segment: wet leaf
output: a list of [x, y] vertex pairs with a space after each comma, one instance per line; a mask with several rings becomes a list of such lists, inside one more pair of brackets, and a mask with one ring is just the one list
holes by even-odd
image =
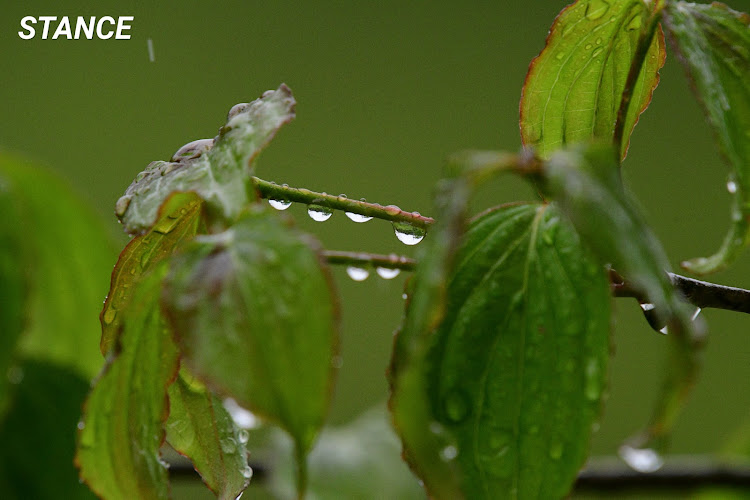
[[670, 350], [660, 397], [648, 428], [643, 434], [631, 444], [663, 447], [677, 415], [684, 404], [696, 379], [699, 366], [699, 349], [702, 344], [703, 324], [701, 320], [691, 321], [694, 309], [683, 302], [679, 293], [674, 289], [667, 273], [671, 267], [663, 248], [623, 188], [611, 147], [594, 145], [575, 148], [555, 153], [544, 166], [541, 185], [546, 195], [557, 201], [562, 210], [570, 219], [583, 240], [594, 252], [603, 264], [609, 264], [623, 276], [644, 302], [653, 304], [655, 315], [659, 322], [668, 326]]
[[[98, 372], [104, 361], [96, 346], [100, 333], [96, 318], [107, 288], [107, 279], [115, 254], [110, 237], [93, 211], [57, 176], [22, 159], [3, 153], [0, 157], [0, 198], [12, 204], [17, 220], [3, 222], [0, 236], [11, 245], [0, 250], [3, 262], [24, 275], [27, 293], [24, 304], [24, 332], [20, 340], [19, 351], [26, 357], [52, 361], [58, 365], [71, 367], [84, 378], [91, 378]], [[4, 314], [12, 314], [13, 300], [0, 305]], [[15, 301], [21, 297], [16, 290], [11, 292]], [[12, 286], [9, 282], [0, 286]]]
[[719, 2], [708, 5], [680, 2], [670, 2], [665, 17], [667, 26], [696, 93], [703, 106], [709, 123], [713, 128], [722, 153], [732, 168], [728, 189], [733, 192], [732, 225], [720, 249], [713, 255], [707, 258], [698, 258], [683, 263], [683, 267], [695, 273], [703, 274], [720, 270], [735, 260], [748, 243], [750, 231], [750, 77], [750, 16], [734, 11]]
[[[417, 415], [421, 425], [409, 424], [409, 434], [402, 432], [402, 422], [413, 417], [402, 411], [394, 418], [411, 461], [439, 460], [456, 471], [447, 487], [427, 472], [421, 476], [430, 494], [436, 498], [562, 498], [569, 490], [587, 454], [588, 437], [599, 412], [605, 382], [609, 340], [609, 289], [603, 268], [585, 252], [571, 227], [552, 205], [510, 205], [490, 211], [474, 220], [463, 238], [448, 284], [444, 318], [424, 340], [425, 353], [412, 359], [410, 371], [416, 371], [427, 394], [427, 412]], [[414, 279], [419, 280], [428, 270], [422, 266]], [[403, 399], [413, 395], [393, 393]]]
[[[630, 69], [635, 59], [639, 38], [651, 13], [642, 0], [579, 0], [563, 10], [552, 25], [545, 47], [537, 58], [532, 61], [525, 82], [521, 104], [521, 131], [524, 144], [535, 147], [538, 156], [545, 158], [564, 145], [595, 138], [610, 141], [613, 137], [623, 94]], [[619, 147], [621, 158], [626, 155], [630, 135], [640, 116], [650, 102], [652, 94], [659, 81], [659, 71], [665, 60], [664, 41], [662, 31], [657, 29], [643, 63], [640, 74], [632, 93], [632, 99], [625, 119], [623, 140]]]
[[19, 383], [13, 385], [13, 405], [0, 426], [0, 497], [7, 500], [62, 498], [73, 500], [97, 498], [86, 486], [80, 483], [73, 462], [75, 447], [76, 424], [80, 417], [80, 408], [89, 388], [88, 380], [68, 368], [58, 367], [50, 363], [33, 361], [23, 361], [18, 365], [16, 377]]
[[290, 89], [283, 84], [275, 91], [268, 91], [260, 98], [248, 104], [238, 105], [233, 108], [215, 140], [189, 149], [193, 154], [178, 155], [177, 161], [155, 161], [139, 174], [117, 203], [116, 212], [123, 223], [126, 231], [132, 234], [143, 232], [152, 226], [157, 217], [158, 209], [171, 193], [193, 191], [205, 200], [208, 212], [224, 220], [234, 220], [250, 201], [254, 200], [255, 195], [251, 180], [253, 161], [259, 153], [272, 139], [280, 127], [293, 119], [295, 102]]
[[278, 215], [257, 205], [226, 232], [214, 235], [197, 237], [173, 262], [163, 300], [190, 371], [219, 393], [233, 398], [242, 406], [279, 425], [289, 432], [297, 443], [297, 454], [304, 479], [304, 459], [323, 423], [329, 404], [334, 372], [331, 361], [337, 350], [337, 311], [327, 271], [322, 267], [319, 253], [312, 248], [310, 238], [284, 225]]
[[169, 389], [170, 414], [166, 423], [167, 441], [176, 451], [190, 459], [206, 484], [220, 499], [235, 500], [248, 485], [252, 472], [247, 462], [246, 449], [247, 431], [237, 429], [229, 413], [224, 409], [221, 400], [183, 371]]
[[[375, 498], [407, 500], [424, 500], [424, 492], [417, 480], [400, 457], [400, 444], [389, 423], [389, 419], [384, 408], [378, 407], [366, 412], [348, 424], [324, 429], [315, 448], [310, 455], [310, 496], [320, 500], [358, 499]], [[280, 458], [274, 464], [266, 487], [274, 493], [274, 498], [294, 498], [293, 463], [285, 458], [292, 456], [288, 439], [280, 432], [273, 435], [273, 455]]]
[[176, 251], [180, 246], [194, 237], [201, 223], [202, 201], [195, 193], [172, 193], [160, 209], [157, 222], [145, 234], [134, 237], [122, 251], [112, 272], [109, 292], [100, 315], [102, 331], [100, 346], [101, 351], [105, 356], [114, 348], [122, 324], [120, 311], [126, 306], [132, 295], [135, 285], [142, 275]]
[[87, 399], [84, 409], [84, 427], [79, 433], [76, 461], [82, 478], [96, 494], [107, 499], [163, 499], [168, 497], [167, 471], [159, 456], [159, 449], [164, 439], [163, 425], [167, 417], [167, 387], [174, 379], [178, 366], [178, 353], [160, 310], [159, 300], [162, 279], [166, 273], [166, 262], [155, 269], [139, 283], [124, 314], [119, 353], [110, 360]]

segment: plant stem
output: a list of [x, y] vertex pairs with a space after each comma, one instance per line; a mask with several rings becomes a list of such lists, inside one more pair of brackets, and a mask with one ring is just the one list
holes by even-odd
[[322, 253], [330, 265], [350, 265], [362, 267], [366, 266], [370, 266], [407, 271], [413, 271], [416, 266], [416, 261], [411, 258], [394, 254], [389, 255], [360, 252], [334, 251], [326, 250]]
[[395, 222], [407, 223], [421, 229], [426, 229], [435, 222], [432, 218], [423, 216], [416, 212], [407, 212], [394, 205], [383, 206], [376, 203], [370, 203], [345, 197], [316, 192], [303, 188], [295, 188], [284, 185], [279, 185], [253, 176], [253, 182], [260, 197], [268, 199], [276, 199], [307, 204], [313, 204], [336, 210], [340, 210], [369, 217]]

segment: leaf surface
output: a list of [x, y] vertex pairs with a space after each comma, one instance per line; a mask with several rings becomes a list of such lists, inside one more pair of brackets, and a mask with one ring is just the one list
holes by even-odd
[[181, 155], [179, 150], [172, 162], [155, 161], [139, 174], [116, 204], [116, 212], [127, 232], [134, 234], [141, 233], [151, 227], [156, 220], [159, 208], [171, 193], [193, 191], [205, 200], [210, 213], [229, 221], [234, 220], [255, 195], [250, 178], [252, 174], [252, 163], [261, 150], [269, 143], [280, 127], [293, 119], [295, 102], [290, 89], [284, 83], [275, 91], [268, 91], [260, 98], [250, 103], [239, 104], [231, 109], [227, 121], [213, 141], [201, 142]]
[[[413, 459], [437, 451], [439, 459], [456, 467], [458, 484], [449, 489], [423, 476], [429, 493], [436, 498], [456, 498], [456, 488], [464, 498], [560, 498], [569, 490], [587, 454], [588, 437], [599, 412], [606, 374], [609, 340], [609, 290], [603, 268], [584, 251], [575, 233], [552, 205], [510, 205], [493, 210], [477, 218], [467, 229], [448, 283], [444, 318], [426, 341], [426, 353], [411, 363], [417, 363], [428, 398], [428, 419], [421, 422], [421, 436], [402, 435], [407, 456]], [[410, 416], [404, 413], [396, 421], [397, 427]], [[434, 443], [426, 448], [421, 441]]]
[[111, 359], [89, 395], [84, 407], [83, 428], [79, 433], [76, 461], [82, 478], [96, 494], [109, 500], [122, 499], [163, 499], [168, 497], [167, 470], [160, 459], [159, 449], [164, 439], [163, 425], [168, 414], [167, 387], [174, 379], [178, 366], [178, 352], [160, 310], [159, 301], [162, 280], [167, 270], [163, 263], [140, 281], [124, 314], [119, 353]]
[[[9, 246], [1, 250], [3, 262], [24, 275], [26, 282], [26, 293], [24, 305], [24, 333], [20, 340], [18, 351], [26, 357], [53, 361], [59, 365], [72, 367], [84, 378], [91, 378], [98, 372], [104, 361], [96, 346], [101, 332], [96, 317], [107, 288], [107, 276], [110, 272], [115, 253], [110, 236], [105, 230], [101, 221], [59, 177], [23, 159], [6, 154], [0, 154], [0, 198], [9, 199], [18, 220], [3, 222], [3, 232], [11, 230], [0, 237], [8, 241]], [[4, 312], [0, 314], [9, 314], [14, 301], [21, 297], [16, 289], [13, 293], [13, 299], [0, 305]], [[0, 287], [11, 286], [9, 282]]]
[[[525, 145], [535, 147], [538, 155], [544, 159], [564, 145], [596, 138], [611, 141], [613, 137], [623, 94], [631, 67], [635, 59], [639, 38], [650, 14], [642, 0], [579, 0], [561, 12], [552, 26], [544, 49], [531, 63], [523, 90], [521, 105], [521, 135]], [[650, 103], [652, 94], [659, 81], [659, 71], [665, 60], [664, 36], [659, 29], [653, 38], [632, 93], [632, 99], [625, 119], [623, 140], [619, 147], [621, 158], [626, 154], [630, 136], [641, 114]]]
[[170, 415], [166, 423], [167, 441], [176, 451], [190, 459], [208, 487], [222, 500], [234, 500], [244, 491], [249, 482], [252, 472], [247, 462], [246, 449], [247, 431], [237, 429], [230, 415], [224, 408], [220, 399], [211, 393], [201, 384], [191, 379], [184, 371], [169, 388]]
[[106, 356], [115, 346], [122, 324], [122, 314], [119, 313], [129, 302], [136, 284], [143, 274], [176, 251], [180, 246], [194, 237], [200, 227], [203, 201], [194, 193], [172, 193], [160, 209], [158, 220], [146, 233], [133, 238], [122, 251], [112, 273], [110, 288], [100, 316], [102, 331], [100, 346], [101, 352]]
[[750, 226], [750, 16], [735, 11], [720, 3], [708, 5], [682, 2], [670, 2], [665, 17], [669, 32], [677, 48], [697, 96], [702, 103], [709, 123], [714, 131], [721, 150], [732, 170], [728, 186], [734, 197], [731, 219], [731, 227], [720, 249], [712, 257], [698, 258], [683, 263], [683, 267], [695, 273], [703, 274], [720, 270], [735, 260], [748, 243]]
[[214, 235], [197, 237], [173, 262], [163, 300], [189, 370], [219, 393], [234, 398], [239, 404], [280, 425], [295, 438], [301, 468], [326, 415], [335, 371], [330, 361], [337, 351], [338, 337], [337, 307], [333, 296], [328, 274], [317, 251], [311, 247], [312, 239], [286, 226], [278, 215], [256, 206], [227, 231]]

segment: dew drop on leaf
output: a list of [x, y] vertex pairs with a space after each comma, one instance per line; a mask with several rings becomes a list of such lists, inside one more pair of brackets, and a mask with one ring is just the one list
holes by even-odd
[[[247, 466], [243, 469], [242, 474], [244, 478], [249, 479], [252, 477], [252, 470], [250, 466]], [[242, 495], [242, 493], [240, 493], [240, 494], [237, 498], [239, 499]]]
[[117, 217], [121, 217], [126, 213], [127, 209], [130, 204], [132, 197], [129, 195], [125, 195], [120, 197], [116, 203], [115, 208], [115, 213]]
[[213, 139], [199, 139], [186, 144], [177, 150], [174, 154], [171, 159], [172, 162], [180, 162], [199, 157], [206, 151], [207, 151], [213, 147]]
[[248, 430], [244, 429], [240, 429], [237, 434], [238, 440], [241, 444], [245, 444], [248, 442], [249, 438], [249, 434]]
[[362, 223], [367, 222], [373, 219], [373, 217], [370, 217], [350, 212], [345, 212], [345, 215], [351, 220], [357, 223]]
[[458, 455], [458, 448], [453, 445], [448, 445], [441, 449], [440, 454], [441, 459], [447, 462], [455, 459]]
[[380, 267], [376, 267], [376, 273], [383, 279], [389, 280], [394, 278], [400, 274], [401, 270], [399, 269], [395, 269]]
[[365, 269], [353, 266], [349, 266], [346, 270], [347, 274], [352, 280], [357, 281], [362, 281], [366, 280], [369, 276], [369, 271]]
[[586, 10], [586, 17], [590, 20], [596, 20], [602, 17], [606, 14], [610, 7], [609, 2], [605, 0], [590, 0], [587, 5]]
[[643, 473], [648, 473], [653, 472], [659, 469], [663, 466], [663, 459], [655, 450], [648, 448], [638, 448], [627, 445], [622, 445], [618, 451], [619, 455], [626, 464], [636, 471]]
[[314, 221], [320, 222], [327, 221], [333, 215], [333, 211], [329, 208], [318, 205], [308, 205], [308, 214]]
[[403, 243], [407, 245], [415, 245], [419, 243], [424, 239], [425, 231], [408, 223], [398, 222], [394, 222], [393, 227], [397, 238]]
[[282, 199], [273, 199], [273, 198], [268, 200], [269, 205], [277, 210], [278, 210], [282, 211], [287, 209], [292, 205], [291, 201]]
[[110, 324], [115, 320], [117, 312], [111, 305], [106, 311], [103, 317], [104, 322], [109, 325]]
[[585, 397], [591, 401], [597, 400], [601, 394], [600, 370], [598, 361], [594, 358], [590, 358], [587, 362], [585, 369]]
[[727, 191], [731, 194], [733, 194], [737, 192], [737, 185], [735, 181], [731, 180], [729, 180], [726, 185]]

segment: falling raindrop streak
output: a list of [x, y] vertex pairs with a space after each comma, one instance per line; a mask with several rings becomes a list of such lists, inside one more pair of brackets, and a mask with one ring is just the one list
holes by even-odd
[[345, 212], [345, 214], [348, 218], [354, 222], [358, 223], [362, 223], [367, 222], [373, 219], [373, 217], [370, 217], [350, 212]]
[[394, 278], [400, 274], [401, 270], [399, 269], [393, 269], [381, 267], [376, 267], [376, 273], [383, 279], [389, 280]]
[[347, 274], [352, 280], [360, 282], [366, 280], [369, 276], [369, 271], [365, 269], [352, 266], [348, 266], [346, 270]]
[[282, 211], [287, 209], [292, 205], [291, 201], [287, 200], [279, 199], [269, 199], [268, 202], [271, 206], [277, 210], [278, 210]]
[[308, 205], [308, 214], [314, 221], [320, 222], [327, 221], [333, 215], [333, 211], [328, 208], [317, 205]]

